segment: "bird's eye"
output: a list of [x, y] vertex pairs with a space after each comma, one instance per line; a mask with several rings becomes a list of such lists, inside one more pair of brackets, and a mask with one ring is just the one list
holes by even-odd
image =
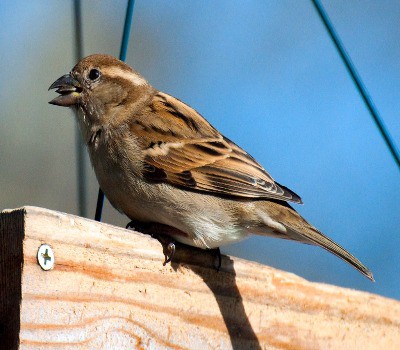
[[100, 71], [97, 69], [91, 69], [89, 73], [88, 78], [93, 81], [94, 81], [100, 77]]

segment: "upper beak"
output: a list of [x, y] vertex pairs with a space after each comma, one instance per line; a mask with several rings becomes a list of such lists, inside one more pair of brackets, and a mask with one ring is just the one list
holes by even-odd
[[51, 104], [62, 106], [71, 106], [77, 104], [79, 100], [80, 94], [82, 88], [79, 82], [69, 74], [66, 74], [55, 81], [49, 88], [49, 90], [54, 89], [58, 89], [55, 91], [61, 95], [48, 102]]

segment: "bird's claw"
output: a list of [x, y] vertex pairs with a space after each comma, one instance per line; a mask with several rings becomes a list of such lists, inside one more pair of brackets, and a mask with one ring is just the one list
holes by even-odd
[[[144, 223], [136, 220], [132, 220], [126, 225], [126, 229], [131, 229], [142, 233], [147, 234], [156, 239], [162, 244], [164, 251], [165, 256], [165, 260], [163, 264], [164, 266], [172, 260], [174, 256], [176, 250], [176, 246], [174, 241], [167, 235], [162, 234], [158, 233], [163, 226], [152, 223]], [[165, 227], [169, 227], [165, 225]]]
[[174, 242], [170, 242], [167, 247], [167, 254], [165, 254], [165, 260], [163, 264], [164, 267], [167, 263], [171, 262], [176, 250], [176, 247]]
[[136, 223], [133, 221], [131, 221], [127, 223], [125, 227], [125, 229], [130, 229], [135, 230], [134, 224]]
[[149, 234], [147, 232], [151, 227], [152, 226], [148, 223], [141, 222], [136, 220], [129, 221], [125, 228], [140, 232], [145, 234]]

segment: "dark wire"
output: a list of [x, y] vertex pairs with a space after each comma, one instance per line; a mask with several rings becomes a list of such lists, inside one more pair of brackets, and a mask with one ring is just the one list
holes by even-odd
[[120, 51], [119, 59], [123, 61], [125, 61], [126, 60], [127, 50], [129, 42], [130, 33], [132, 20], [133, 16], [133, 10], [135, 2], [135, 0], [128, 0], [128, 5], [126, 13], [125, 21], [124, 25], [123, 34]]
[[394, 159], [400, 170], [400, 155], [393, 140], [392, 139], [381, 118], [359, 75], [356, 70], [354, 65], [346, 51], [327, 14], [319, 0], [311, 0], [337, 49], [345, 65], [365, 103], [371, 115]]
[[[128, 0], [128, 2], [125, 19], [124, 25], [123, 34], [119, 56], [120, 60], [125, 61], [126, 57], [129, 40], [130, 34], [131, 25], [133, 16], [133, 11], [135, 0]], [[99, 189], [97, 203], [95, 217], [95, 221], [101, 221], [103, 205], [104, 203], [104, 194], [100, 187]]]
[[[87, 215], [86, 201], [87, 189], [87, 184], [85, 166], [85, 151], [83, 142], [80, 133], [79, 127], [76, 123], [75, 134], [75, 144], [76, 154], [77, 170], [78, 198], [78, 208], [79, 216], [86, 217]], [[80, 0], [74, 0], [73, 4], [74, 10], [74, 18], [75, 40], [75, 61], [77, 62], [83, 57], [82, 28], [81, 4]]]

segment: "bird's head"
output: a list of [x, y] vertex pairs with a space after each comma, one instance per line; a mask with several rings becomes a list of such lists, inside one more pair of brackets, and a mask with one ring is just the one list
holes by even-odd
[[55, 89], [60, 95], [49, 102], [50, 104], [67, 107], [76, 107], [90, 123], [101, 123], [105, 122], [104, 118], [109, 118], [117, 114], [123, 114], [124, 109], [134, 110], [134, 105], [139, 103], [151, 88], [147, 81], [138, 73], [123, 62], [111, 56], [100, 54], [94, 54], [79, 61], [69, 74], [64, 75], [55, 81], [48, 89]]

